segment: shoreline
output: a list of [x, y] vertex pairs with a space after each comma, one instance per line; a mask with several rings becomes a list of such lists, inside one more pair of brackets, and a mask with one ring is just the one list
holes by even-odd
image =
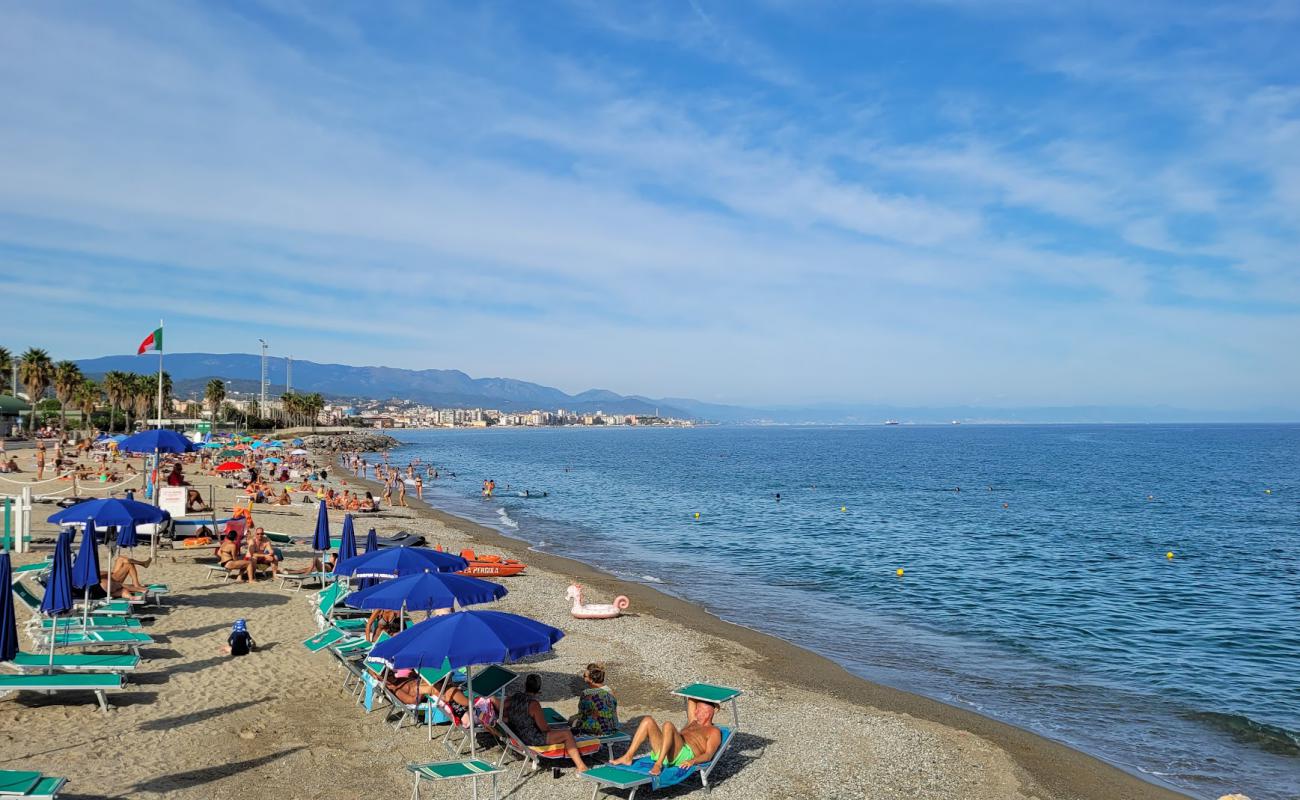
[[[574, 558], [531, 549], [528, 542], [443, 510], [408, 493], [407, 500], [414, 515], [428, 517], [465, 538], [477, 550], [481, 546], [522, 560], [532, 568], [570, 578], [605, 595], [626, 595], [636, 615], [647, 615], [742, 647], [762, 656], [752, 662], [739, 665], [751, 670], [773, 685], [790, 684], [869, 710], [898, 715], [978, 737], [996, 748], [1013, 761], [1022, 793], [1031, 796], [1085, 800], [1117, 800], [1121, 798], [1152, 798], [1156, 800], [1190, 800], [1193, 796], [1149, 780], [1068, 745], [976, 712], [856, 676], [834, 660], [781, 638], [721, 619], [701, 606], [642, 583], [622, 579]], [[379, 495], [383, 486], [367, 478], [359, 478], [336, 460], [333, 468]]]

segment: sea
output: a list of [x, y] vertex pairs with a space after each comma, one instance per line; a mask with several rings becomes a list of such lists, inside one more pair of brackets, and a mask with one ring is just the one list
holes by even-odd
[[[425, 480], [424, 496], [434, 505], [550, 551], [697, 603], [722, 619], [762, 631], [830, 657], [864, 678], [963, 707], [1063, 742], [1148, 779], [1206, 799], [1241, 791], [1255, 800], [1300, 799], [1300, 425], [974, 425], [841, 427], [510, 428], [398, 431], [390, 463], [436, 465], [441, 477]], [[495, 479], [497, 496], [481, 499], [481, 484]]]

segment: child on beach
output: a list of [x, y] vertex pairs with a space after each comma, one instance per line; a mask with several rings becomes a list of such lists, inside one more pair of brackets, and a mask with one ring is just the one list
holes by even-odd
[[234, 623], [224, 650], [230, 656], [244, 656], [256, 649], [256, 643], [247, 629], [246, 619], [238, 619]]

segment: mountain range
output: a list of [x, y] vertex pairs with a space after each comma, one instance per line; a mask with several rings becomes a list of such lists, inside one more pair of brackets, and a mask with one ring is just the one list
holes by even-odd
[[[999, 407], [962, 405], [924, 407], [878, 404], [816, 404], [762, 408], [708, 403], [686, 398], [652, 398], [594, 389], [572, 395], [555, 388], [510, 378], [473, 378], [460, 370], [434, 369], [415, 370], [376, 366], [355, 366], [295, 360], [292, 366], [292, 389], [301, 392], [319, 392], [329, 400], [398, 398], [440, 407], [481, 407], [512, 411], [567, 409], [579, 413], [658, 414], [662, 416], [733, 423], [786, 424], [878, 424], [888, 419], [909, 423], [1072, 423], [1257, 422], [1300, 421], [1300, 410], [1269, 408], [1246, 411], [1210, 411], [1161, 406], [1075, 406]], [[214, 377], [229, 381], [231, 390], [248, 393], [257, 391], [262, 358], [252, 354], [167, 353], [165, 367], [173, 379], [174, 394], [179, 397], [201, 397], [207, 382]], [[154, 362], [134, 356], [108, 356], [77, 361], [84, 373], [97, 378], [108, 371], [146, 372]], [[278, 395], [285, 386], [286, 361], [273, 357], [266, 363], [273, 393]]]

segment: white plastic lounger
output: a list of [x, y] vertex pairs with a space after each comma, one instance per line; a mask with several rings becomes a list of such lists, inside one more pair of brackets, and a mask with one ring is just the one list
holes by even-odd
[[651, 776], [649, 771], [655, 761], [647, 756], [637, 758], [629, 765], [602, 765], [578, 774], [578, 778], [593, 781], [592, 800], [596, 800], [600, 788], [631, 789], [627, 800], [633, 800], [641, 787], [648, 786], [653, 790], [678, 785], [698, 772], [704, 789], [709, 790], [708, 777], [730, 745], [739, 727], [737, 699], [743, 692], [732, 688], [709, 684], [695, 683], [676, 690], [672, 694], [685, 698], [689, 707], [689, 700], [700, 700], [720, 704], [730, 704], [732, 712], [732, 727], [718, 725], [723, 739], [712, 761], [685, 769], [665, 764], [659, 776]]
[[10, 692], [33, 691], [51, 694], [62, 692], [93, 692], [102, 710], [106, 712], [108, 708], [106, 692], [123, 689], [126, 681], [125, 676], [118, 674], [63, 674], [58, 673], [50, 675], [0, 675], [0, 696]]

